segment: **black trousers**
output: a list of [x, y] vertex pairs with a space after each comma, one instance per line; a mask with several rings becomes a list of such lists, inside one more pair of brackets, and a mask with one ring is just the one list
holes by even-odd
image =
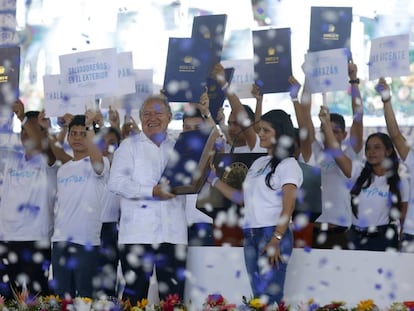
[[378, 226], [372, 230], [362, 230], [358, 227], [352, 226], [348, 232], [348, 236], [352, 249], [358, 250], [379, 251], [385, 251], [389, 249], [397, 250], [399, 245], [398, 244], [398, 235], [397, 228], [394, 224], [384, 225]]
[[99, 287], [99, 294], [104, 294], [109, 297], [117, 297], [117, 271], [119, 259], [118, 244], [118, 226], [116, 222], [110, 222], [102, 224], [101, 235], [101, 243], [99, 251], [99, 264], [98, 268], [99, 280], [100, 284]]
[[161, 301], [171, 294], [178, 294], [181, 300], [184, 298], [185, 271], [186, 265], [187, 249], [187, 245], [178, 245], [167, 243], [153, 245], [151, 244], [128, 244], [120, 245], [120, 258], [123, 275], [126, 283], [123, 293], [123, 300], [129, 299], [132, 305], [144, 298], [148, 298], [149, 282], [155, 265], [158, 283], [159, 295]]
[[25, 285], [30, 295], [46, 295], [50, 294], [48, 285], [49, 269], [51, 258], [51, 249], [49, 243], [42, 243], [34, 241], [10, 241], [8, 242], [0, 241], [0, 294], [7, 299], [14, 298], [12, 289], [18, 292], [22, 291], [23, 286]]

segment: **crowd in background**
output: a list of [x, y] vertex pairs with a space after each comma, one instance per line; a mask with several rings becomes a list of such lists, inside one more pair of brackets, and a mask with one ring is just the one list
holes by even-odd
[[[10, 299], [14, 291], [26, 288], [32, 293], [93, 297], [122, 297], [134, 303], [148, 296], [150, 276], [156, 269], [160, 299], [176, 293], [183, 298], [186, 275], [187, 245], [213, 246], [223, 233], [212, 218], [197, 209], [198, 195], [175, 195], [161, 176], [174, 148], [175, 140], [167, 131], [172, 117], [171, 108], [166, 97], [160, 94], [148, 97], [140, 107], [139, 122], [127, 117], [122, 124], [116, 109], [109, 108], [107, 128], [100, 110], [87, 110], [84, 115], [65, 115], [59, 118], [60, 133], [49, 133], [50, 122], [43, 111], [25, 111], [24, 103], [19, 100], [13, 106], [13, 111], [21, 123], [21, 141], [23, 152], [10, 148], [1, 148], [0, 237], [0, 294]], [[278, 108], [262, 114], [263, 95], [257, 85], [252, 86], [252, 96], [257, 99], [255, 111], [243, 104], [225, 79], [223, 66], [217, 63], [212, 73], [223, 90], [232, 109], [227, 123], [222, 110], [214, 121], [209, 109], [207, 92], [183, 114], [183, 131], [212, 129], [219, 132], [224, 144], [216, 143], [216, 153], [263, 153], [252, 164], [239, 189], [223, 182], [212, 165], [205, 186], [208, 191], [214, 188], [241, 208], [240, 219], [235, 225], [241, 230], [245, 260], [253, 295], [266, 297], [269, 303], [282, 301], [287, 264], [294, 245], [318, 248], [378, 251], [413, 251], [414, 229], [414, 200], [410, 185], [414, 170], [414, 153], [401, 133], [393, 111], [390, 87], [382, 77], [375, 88], [382, 100], [387, 133], [373, 133], [363, 142], [363, 111], [356, 65], [351, 62], [348, 68], [353, 121], [348, 134], [343, 116], [329, 111], [326, 106], [321, 106], [319, 114], [322, 141], [318, 141], [311, 115], [312, 98], [305, 81], [303, 87], [294, 77], [290, 77], [290, 92], [298, 128], [294, 128], [290, 115]], [[305, 210], [299, 215], [308, 217], [304, 223], [292, 219], [296, 204], [303, 198], [309, 180], [303, 172], [305, 164], [321, 176], [321, 214], [314, 222]], [[294, 235], [311, 225], [310, 241], [294, 242]], [[124, 283], [121, 289], [118, 266]]]

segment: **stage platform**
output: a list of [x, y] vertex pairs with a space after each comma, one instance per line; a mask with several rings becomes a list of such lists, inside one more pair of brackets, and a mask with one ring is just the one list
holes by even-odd
[[[348, 250], [323, 250], [317, 249], [307, 250], [295, 247], [288, 268], [285, 286], [285, 295], [287, 303], [294, 307], [301, 302], [305, 302], [311, 298], [320, 304], [325, 304], [334, 301], [345, 301], [349, 307], [354, 306], [361, 300], [372, 299], [381, 308], [389, 307], [392, 302], [414, 300], [414, 254], [387, 252], [354, 251]], [[189, 247], [187, 268], [188, 272], [188, 279], [185, 292], [185, 300], [195, 306], [201, 306], [208, 294], [221, 293], [230, 303], [242, 304], [242, 296], [251, 297], [251, 292], [244, 263], [243, 247], [222, 247]]]

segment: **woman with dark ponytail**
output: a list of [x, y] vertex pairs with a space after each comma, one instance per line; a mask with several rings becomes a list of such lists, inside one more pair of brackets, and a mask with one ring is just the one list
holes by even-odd
[[[402, 226], [407, 209], [409, 193], [409, 181], [399, 175], [399, 159], [389, 135], [380, 132], [372, 134], [367, 138], [365, 145], [365, 163], [353, 162], [336, 147], [332, 139], [333, 135], [329, 126], [323, 126], [323, 132], [328, 145], [332, 150], [336, 162], [346, 176], [350, 177], [351, 191], [351, 203], [353, 215], [352, 225], [348, 233], [349, 248], [359, 250], [384, 251], [393, 249], [397, 250], [399, 246], [399, 239], [400, 233], [398, 229]], [[326, 107], [322, 107], [319, 116], [323, 125], [329, 122], [329, 114]]]
[[260, 146], [268, 150], [268, 155], [261, 157], [254, 161], [249, 170], [243, 183], [243, 192], [231, 187], [216, 177], [214, 171], [209, 177], [209, 182], [227, 198], [239, 204], [244, 206], [244, 218], [243, 223], [245, 263], [254, 297], [266, 298], [266, 304], [281, 303], [283, 298], [283, 290], [286, 274], [287, 263], [293, 248], [293, 235], [289, 225], [294, 208], [297, 195], [297, 189], [301, 186], [303, 179], [302, 171], [294, 156], [295, 131], [289, 115], [282, 110], [272, 110], [261, 116], [259, 136], [260, 140]]

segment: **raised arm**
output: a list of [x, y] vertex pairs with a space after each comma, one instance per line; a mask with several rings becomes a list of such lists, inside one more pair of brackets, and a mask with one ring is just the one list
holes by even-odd
[[319, 118], [321, 122], [321, 125], [324, 136], [325, 142], [325, 151], [330, 153], [339, 167], [348, 179], [350, 178], [352, 173], [352, 163], [351, 159], [346, 156], [343, 152], [339, 144], [335, 138], [330, 122], [330, 116], [328, 107], [321, 106], [319, 114]]
[[380, 78], [376, 87], [377, 92], [380, 94], [384, 107], [384, 115], [388, 132], [391, 138], [393, 143], [397, 149], [400, 156], [404, 161], [408, 154], [409, 150], [409, 146], [408, 146], [405, 138], [402, 134], [400, 130], [392, 107], [391, 100], [391, 95], [389, 86], [384, 78]]
[[119, 113], [117, 109], [113, 109], [110, 105], [109, 107], [108, 114], [108, 118], [111, 127], [116, 128], [121, 134], [120, 118]]
[[31, 144], [26, 144], [26, 152], [34, 154], [42, 152], [42, 135], [40, 126], [37, 119], [33, 116], [24, 113], [24, 106], [22, 101], [19, 99], [13, 104], [12, 109], [13, 111], [21, 122], [21, 126], [24, 130]]
[[103, 156], [102, 152], [96, 144], [94, 140], [95, 140], [95, 133], [93, 127], [93, 122], [96, 118], [97, 112], [91, 110], [87, 110], [85, 114], [85, 126], [87, 130], [87, 143], [88, 151], [92, 166], [96, 174], [101, 175], [104, 170], [104, 165]]
[[257, 135], [255, 129], [251, 126], [247, 126], [238, 120], [244, 120], [248, 119], [247, 113], [240, 100], [236, 94], [230, 90], [229, 83], [225, 79], [225, 74], [224, 67], [219, 63], [213, 67], [212, 74], [222, 88], [225, 93], [228, 100], [230, 104], [232, 111], [237, 117], [238, 122], [243, 129], [247, 144], [251, 150], [255, 147], [256, 143]]
[[[301, 133], [305, 132], [305, 135], [301, 135], [301, 150], [302, 156], [305, 162], [308, 162], [312, 154], [312, 145], [315, 140], [315, 130], [311, 115], [312, 95], [309, 90], [305, 78], [305, 82], [301, 97], [300, 104], [297, 98], [297, 94], [293, 91], [291, 92], [291, 96], [294, 106], [297, 117], [299, 127]], [[292, 76], [288, 81], [297, 88], [299, 83]]]
[[55, 163], [57, 159], [51, 148], [51, 143], [49, 139], [50, 134], [48, 136], [50, 125], [50, 119], [45, 117], [45, 111], [44, 109], [39, 113], [38, 118], [38, 122], [40, 126], [41, 130], [42, 138], [41, 136], [42, 142], [42, 149], [44, 153], [47, 157], [48, 159], [48, 163], [50, 166], [54, 164]]
[[73, 115], [67, 113], [62, 117], [58, 117], [58, 123], [60, 127], [60, 132], [56, 135], [49, 135], [49, 145], [53, 153], [57, 160], [63, 163], [63, 164], [71, 160], [72, 160], [72, 156], [66, 153], [63, 146], [68, 131], [68, 127], [73, 117]]
[[217, 118], [218, 124], [221, 131], [224, 136], [226, 141], [230, 144], [231, 144], [231, 139], [228, 132], [228, 128], [225, 122], [224, 108], [222, 107], [220, 107], [219, 111], [218, 109]]
[[200, 96], [200, 100], [198, 106], [197, 104], [197, 108], [201, 111], [200, 112], [203, 117], [205, 121], [205, 124], [210, 127], [216, 127], [216, 124], [213, 118], [212, 117], [209, 106], [209, 99], [208, 94], [209, 93], [205, 92]]
[[350, 137], [351, 145], [355, 153], [359, 153], [362, 149], [363, 145], [363, 104], [361, 98], [359, 87], [359, 80], [357, 77], [357, 65], [351, 62], [348, 65], [349, 80], [351, 87], [352, 109], [353, 117], [353, 121], [350, 130]]
[[260, 125], [259, 122], [261, 118], [262, 114], [263, 95], [260, 90], [260, 87], [254, 83], [253, 85], [252, 83], [252, 88], [251, 93], [256, 100], [255, 115], [255, 123], [254, 128], [256, 133], [259, 133], [260, 129]]

